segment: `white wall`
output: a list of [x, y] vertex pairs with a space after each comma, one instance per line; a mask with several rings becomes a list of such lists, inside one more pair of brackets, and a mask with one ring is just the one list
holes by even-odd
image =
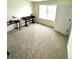
[[7, 31], [9, 31], [13, 30], [16, 26], [16, 24], [12, 24], [12, 25], [7, 26]]
[[10, 18], [12, 16], [20, 17], [25, 16], [27, 16], [31, 14], [32, 12], [32, 6], [31, 2], [30, 2], [27, 0], [7, 0], [7, 18]]
[[67, 47], [68, 53], [68, 59], [72, 59], [72, 33], [71, 31], [69, 38]]
[[[20, 18], [21, 17], [30, 15], [32, 12], [32, 3], [30, 1], [26, 0], [7, 0], [7, 21], [9, 21], [9, 19], [13, 16]], [[15, 25], [10, 25], [12, 26], [8, 26], [7, 31], [9, 31], [15, 28]]]
[[[55, 30], [59, 32], [68, 36], [69, 35], [72, 23], [72, 8], [71, 3], [64, 3], [66, 4], [62, 4], [58, 5], [57, 14], [55, 24]], [[71, 19], [71, 21], [68, 20]], [[67, 31], [68, 31], [68, 32], [67, 33]]]
[[[33, 2], [33, 14], [37, 17], [36, 22], [47, 25], [53, 27], [54, 27], [55, 30], [65, 35], [69, 35], [70, 30], [72, 22], [67, 20], [71, 19], [72, 21], [71, 16], [71, 12], [72, 14], [71, 7], [71, 0], [48, 0], [50, 1], [42, 2]], [[56, 20], [55, 22], [47, 20], [41, 19], [39, 17], [39, 4], [49, 4], [47, 5], [52, 4], [56, 4], [57, 6]], [[67, 31], [68, 29], [68, 33]]]

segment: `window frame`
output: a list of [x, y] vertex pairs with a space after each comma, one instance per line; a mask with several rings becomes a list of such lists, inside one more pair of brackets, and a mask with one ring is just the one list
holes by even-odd
[[[43, 5], [39, 5], [39, 18], [42, 19], [51, 21], [55, 21], [56, 17], [57, 5], [45, 5], [47, 6], [46, 9], [46, 18], [44, 18], [40, 17], [40, 6], [41, 6]], [[55, 6], [55, 10], [56, 8], [55, 12], [54, 19], [52, 18], [51, 20], [48, 16], [49, 12], [48, 10], [49, 6]]]

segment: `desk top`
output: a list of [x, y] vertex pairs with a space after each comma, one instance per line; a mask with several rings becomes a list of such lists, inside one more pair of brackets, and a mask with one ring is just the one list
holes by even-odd
[[19, 20], [11, 20], [7, 22], [7, 26], [8, 26], [12, 24], [20, 22]]

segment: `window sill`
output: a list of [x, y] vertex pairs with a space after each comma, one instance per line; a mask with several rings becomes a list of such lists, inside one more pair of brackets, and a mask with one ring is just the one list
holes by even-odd
[[55, 22], [55, 21], [47, 19], [39, 18], [39, 19], [47, 21]]

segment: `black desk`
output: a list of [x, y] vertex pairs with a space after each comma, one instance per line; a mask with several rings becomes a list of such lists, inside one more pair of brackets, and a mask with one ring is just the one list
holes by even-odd
[[30, 21], [30, 17], [22, 17], [23, 20], [25, 20], [25, 25], [23, 26], [28, 26], [27, 23], [28, 22]]
[[36, 23], [34, 21], [35, 16], [26, 16], [28, 17], [23, 17], [21, 18], [25, 21], [25, 25], [23, 26], [28, 26], [27, 23], [28, 22], [32, 21], [32, 23]]
[[18, 29], [18, 23], [19, 25], [19, 29], [21, 29], [20, 22], [19, 20], [9, 20], [11, 21], [7, 22], [7, 26], [12, 24], [16, 24], [16, 29]]

